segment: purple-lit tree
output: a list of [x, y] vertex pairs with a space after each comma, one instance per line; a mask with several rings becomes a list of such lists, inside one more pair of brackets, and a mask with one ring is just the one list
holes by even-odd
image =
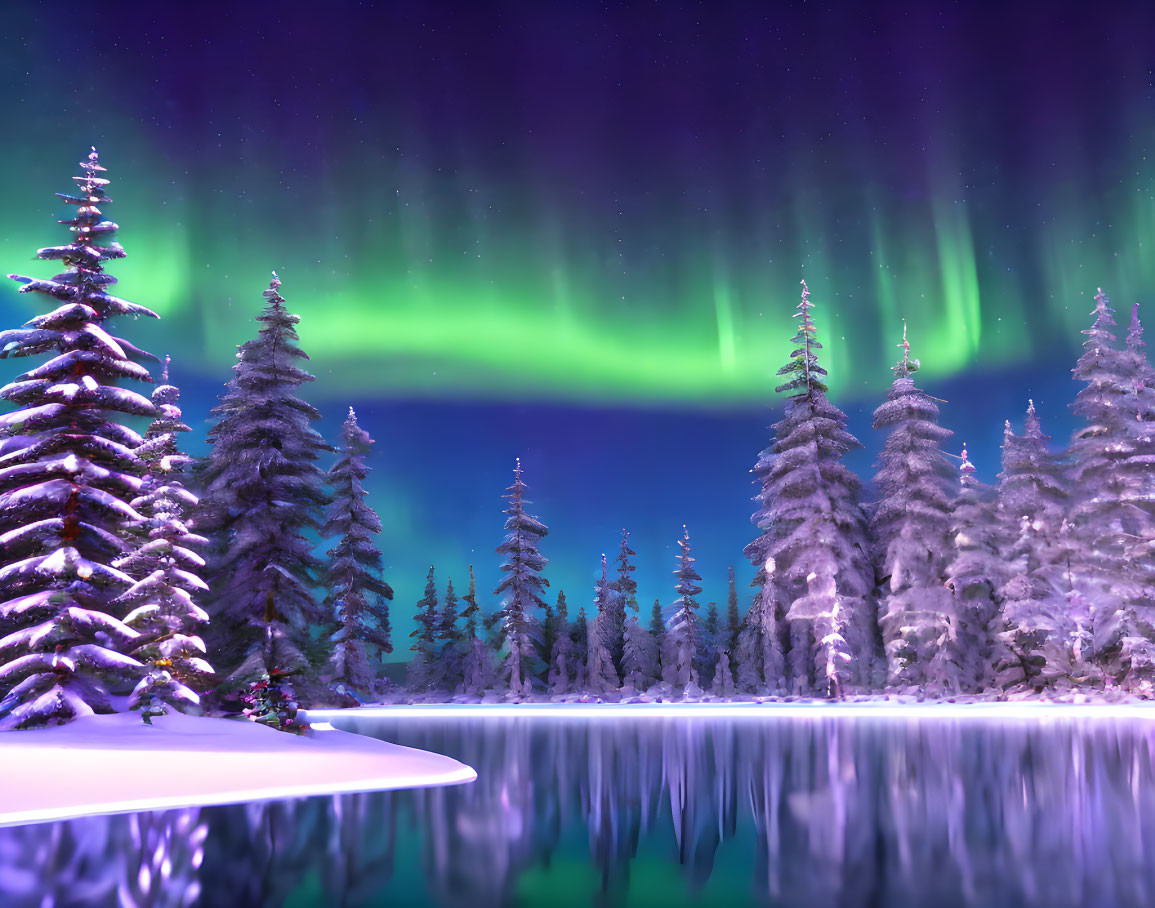
[[1064, 680], [1072, 669], [1070, 647], [1073, 623], [1068, 599], [1071, 591], [1067, 538], [1064, 530], [1067, 494], [1059, 461], [1049, 448], [1032, 400], [1028, 406], [1024, 435], [1017, 436], [1006, 423], [998, 499], [998, 511], [1006, 572], [998, 596], [1001, 607], [1001, 627], [996, 636], [994, 659], [997, 685], [1003, 688], [1019, 685], [1040, 688]]
[[507, 515], [505, 540], [496, 550], [507, 558], [501, 568], [505, 575], [494, 592], [505, 597], [499, 613], [507, 651], [501, 670], [501, 682], [511, 698], [525, 697], [531, 692], [533, 679], [538, 672], [537, 639], [540, 631], [533, 610], [544, 608], [543, 592], [548, 583], [541, 573], [548, 561], [538, 550], [539, 541], [549, 533], [545, 524], [526, 513], [524, 494], [526, 487], [521, 478], [521, 466], [518, 458], [515, 468], [513, 485], [508, 489], [506, 497], [510, 503], [503, 513]]
[[691, 550], [688, 529], [684, 526], [682, 538], [678, 540], [679, 549], [676, 590], [679, 596], [675, 603], [664, 636], [662, 652], [663, 680], [676, 688], [691, 690], [699, 685], [703, 638], [703, 632], [697, 616], [698, 603], [695, 598], [703, 589], [696, 583], [702, 579], [693, 567], [695, 559], [690, 554]]
[[569, 693], [573, 688], [575, 669], [575, 650], [572, 633], [568, 618], [568, 607], [564, 591], [559, 590], [553, 617], [555, 628], [550, 652], [549, 667], [547, 678], [547, 688], [551, 696], [559, 696]]
[[[633, 576], [636, 569], [631, 559], [637, 554], [629, 547], [628, 540], [630, 533], [623, 527], [616, 564], [617, 576], [610, 584], [611, 590], [616, 594], [613, 599], [614, 609], [614, 620], [610, 645], [615, 667], [620, 670], [622, 666], [625, 626], [625, 622], [630, 615], [637, 617], [638, 613], [637, 590], [637, 583]], [[619, 674], [625, 674], [623, 669]]]
[[493, 670], [491, 650], [479, 636], [479, 622], [480, 610], [477, 600], [476, 587], [473, 566], [469, 566], [469, 591], [463, 598], [465, 607], [460, 614], [463, 622], [462, 643], [463, 652], [462, 675], [462, 690], [466, 695], [481, 697], [493, 684]]
[[[880, 497], [871, 509], [869, 527], [875, 549], [876, 575], [881, 578], [880, 621], [888, 666], [889, 687], [939, 688], [926, 673], [931, 659], [945, 644], [951, 610], [950, 591], [944, 586], [944, 571], [950, 559], [951, 502], [953, 470], [940, 447], [952, 433], [938, 424], [939, 408], [933, 399], [914, 384], [913, 375], [920, 363], [912, 359], [904, 325], [901, 360], [894, 367], [894, 380], [886, 401], [874, 411], [873, 428], [887, 432], [874, 481]], [[957, 691], [962, 683], [953, 671], [942, 682], [948, 690]]]
[[812, 620], [789, 621], [787, 663], [783, 666], [782, 632], [792, 602], [809, 594], [807, 578], [819, 550], [828, 549], [836, 567], [835, 587], [843, 609], [842, 632], [854, 660], [850, 668], [854, 684], [872, 684], [875, 659], [876, 623], [870, 596], [875, 581], [867, 553], [866, 520], [859, 503], [860, 481], [841, 461], [846, 452], [862, 446], [846, 429], [846, 415], [827, 400], [826, 371], [817, 362], [818, 344], [807, 286], [804, 281], [796, 318], [800, 320], [790, 361], [778, 371], [789, 379], [775, 390], [791, 394], [784, 418], [774, 425], [775, 439], [760, 455], [753, 471], [761, 488], [753, 521], [762, 534], [744, 550], [756, 570], [757, 592], [743, 631], [748, 640], [739, 645], [739, 661], [746, 678], [760, 677], [765, 688], [780, 689], [787, 680], [796, 692], [807, 693], [826, 684], [815, 677], [812, 656], [816, 636]]
[[210, 453], [201, 466], [202, 501], [195, 523], [200, 533], [216, 540], [209, 562], [211, 647], [219, 669], [232, 686], [278, 670], [295, 674], [307, 692], [325, 657], [329, 640], [314, 641], [310, 628], [331, 623], [312, 595], [321, 565], [305, 533], [320, 529], [327, 497], [323, 489], [324, 475], [316, 464], [321, 453], [331, 449], [310, 425], [321, 414], [294, 394], [298, 387], [314, 378], [296, 364], [308, 358], [298, 345], [297, 316], [287, 312], [275, 273], [264, 296], [258, 337], [239, 346], [234, 374], [213, 413], [219, 421], [209, 429]]
[[112, 563], [125, 552], [129, 529], [143, 518], [129, 503], [140, 494], [143, 463], [135, 451], [142, 436], [118, 422], [127, 416], [157, 416], [155, 404], [139, 393], [115, 386], [120, 380], [153, 381], [137, 360], [154, 357], [106, 331], [105, 322], [118, 315], [155, 316], [155, 312], [107, 293], [116, 279], [104, 271], [107, 262], [125, 255], [112, 237], [118, 225], [103, 218], [100, 207], [109, 202], [95, 149], [80, 166], [76, 192], [59, 196], [77, 212], [65, 222], [74, 236], [68, 245], [40, 248], [38, 259], [60, 262], [64, 270], [48, 280], [11, 275], [28, 292], [55, 308], [30, 320], [23, 328], [0, 332], [0, 358], [51, 354], [47, 361], [17, 377], [0, 392], [16, 409], [0, 417], [0, 625], [6, 631], [0, 639], [0, 729], [63, 723], [79, 716], [113, 710], [112, 695], [127, 694], [142, 677], [143, 667], [130, 653], [139, 634], [123, 622], [124, 607], [116, 600], [134, 581]]
[[950, 632], [945, 643], [931, 659], [928, 674], [941, 678], [950, 671], [957, 671], [963, 692], [981, 691], [991, 680], [993, 636], [997, 630], [998, 609], [994, 597], [1003, 580], [1003, 566], [999, 550], [1000, 539], [995, 514], [994, 491], [976, 479], [965, 445], [961, 455], [959, 491], [952, 506], [953, 559], [946, 569], [947, 587], [952, 593], [953, 614], [949, 622]]
[[728, 569], [728, 584], [726, 617], [724, 629], [723, 648], [728, 652], [733, 652], [736, 646], [738, 634], [742, 623], [742, 618], [739, 607], [739, 598], [737, 593], [734, 566], [730, 565]]
[[321, 532], [324, 538], [338, 537], [337, 544], [327, 552], [328, 561], [325, 567], [327, 594], [324, 605], [333, 615], [338, 628], [332, 637], [333, 651], [329, 667], [329, 686], [343, 689], [356, 699], [371, 694], [377, 677], [381, 654], [392, 652], [388, 601], [393, 599], [393, 589], [381, 577], [382, 554], [374, 541], [382, 528], [380, 519], [367, 502], [363, 484], [369, 472], [365, 462], [374, 440], [358, 425], [354, 410], [350, 408], [342, 430], [337, 460], [327, 475], [333, 494]]
[[626, 621], [623, 652], [623, 688], [639, 692], [644, 692], [659, 680], [660, 671], [659, 666], [658, 644], [653, 634], [639, 624], [636, 616], [630, 615]]
[[443, 675], [443, 685], [451, 694], [463, 681], [462, 636], [457, 624], [458, 616], [457, 611], [458, 599], [453, 586], [452, 578], [449, 577], [441, 610], [438, 617], [437, 638]]
[[196, 550], [207, 546], [207, 540], [189, 530], [185, 516], [196, 507], [197, 498], [185, 489], [179, 475], [193, 459], [181, 453], [175, 437], [188, 430], [179, 407], [179, 390], [168, 382], [168, 362], [166, 358], [162, 384], [154, 390], [151, 400], [158, 411], [136, 452], [146, 466], [140, 493], [131, 505], [143, 518], [134, 528], [138, 544], [134, 551], [116, 561], [115, 566], [133, 578], [135, 582], [116, 602], [128, 610], [124, 623], [139, 633], [129, 654], [145, 665], [147, 670], [130, 697], [130, 706], [141, 711], [146, 723], [151, 724], [151, 717], [166, 714], [170, 705], [182, 711], [196, 711], [200, 705], [200, 694], [210, 686], [213, 673], [200, 632], [209, 617], [195, 600], [208, 589], [199, 574], [206, 564]]
[[444, 679], [444, 668], [439, 657], [438, 639], [440, 624], [434, 566], [429, 566], [423, 598], [417, 601], [416, 626], [409, 636], [415, 640], [410, 649], [415, 653], [408, 666], [407, 685], [411, 692], [423, 694], [436, 690]]
[[612, 588], [607, 577], [606, 557], [602, 555], [602, 574], [596, 584], [595, 603], [595, 616], [588, 633], [586, 689], [590, 694], [603, 695], [618, 688], [621, 684], [612, 660], [612, 644], [617, 635], [616, 624], [619, 616], [620, 594]]

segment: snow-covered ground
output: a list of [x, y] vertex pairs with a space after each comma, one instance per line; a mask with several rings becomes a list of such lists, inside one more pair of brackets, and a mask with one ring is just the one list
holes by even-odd
[[247, 721], [191, 717], [176, 713], [153, 719], [153, 727], [144, 725], [138, 712], [85, 717], [58, 727], [0, 734], [0, 826], [56, 820], [81, 816], [349, 792], [447, 785], [476, 780], [475, 771], [451, 758], [321, 726], [306, 737], [281, 732]]

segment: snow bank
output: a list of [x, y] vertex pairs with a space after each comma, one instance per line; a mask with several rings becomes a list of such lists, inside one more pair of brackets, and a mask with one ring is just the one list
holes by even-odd
[[58, 727], [0, 734], [0, 826], [57, 820], [81, 816], [349, 792], [458, 784], [476, 779], [475, 770], [447, 757], [323, 727], [304, 737], [286, 733], [246, 721], [191, 717], [176, 713], [154, 718], [152, 727], [144, 725], [138, 712], [85, 717]]

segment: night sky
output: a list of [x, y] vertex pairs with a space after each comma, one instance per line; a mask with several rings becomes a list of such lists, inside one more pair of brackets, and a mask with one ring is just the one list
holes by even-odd
[[[688, 524], [709, 599], [724, 600], [726, 565], [735, 561], [746, 593], [741, 547], [752, 538], [749, 470], [780, 410], [773, 373], [786, 361], [801, 277], [809, 283], [834, 395], [867, 448], [851, 462], [865, 477], [881, 444], [868, 423], [889, 382], [905, 317], [925, 387], [943, 400], [943, 422], [968, 442], [982, 478], [994, 480], [1004, 418], [1020, 423], [1029, 396], [1057, 441], [1069, 435], [1070, 372], [1100, 284], [1125, 320], [1132, 302], [1155, 314], [1155, 13], [1148, 4], [912, 3], [206, 3], [10, 3], [0, 35], [0, 198], [0, 271], [50, 276], [51, 266], [31, 261], [36, 248], [67, 241], [52, 192], [65, 190], [89, 144], [100, 150], [127, 259], [113, 265], [120, 295], [158, 310], [163, 321], [118, 326], [136, 344], [171, 356], [198, 454], [210, 409], [228, 376], [236, 345], [253, 336], [270, 270], [276, 270], [318, 379], [303, 394], [326, 415], [320, 430], [333, 439], [350, 403], [377, 441], [368, 486], [380, 515], [399, 651], [429, 563], [462, 588], [471, 562], [486, 591], [498, 582], [501, 494], [520, 455], [536, 513], [552, 528], [544, 546], [552, 585], [588, 606], [601, 552], [614, 553], [620, 527], [632, 529], [642, 604], [671, 601], [676, 536]], [[11, 286], [0, 290], [3, 328], [37, 313]]]

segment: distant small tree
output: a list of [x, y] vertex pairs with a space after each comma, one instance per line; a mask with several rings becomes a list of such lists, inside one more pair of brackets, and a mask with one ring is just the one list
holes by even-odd
[[736, 695], [736, 685], [731, 671], [729, 653], [722, 649], [718, 654], [716, 667], [710, 689], [710, 693], [715, 696], [728, 698]]
[[627, 616], [623, 655], [623, 687], [641, 692], [646, 690], [659, 680], [658, 645], [652, 633], [639, 624], [636, 616]]
[[320, 533], [325, 538], [337, 537], [337, 544], [327, 552], [328, 559], [324, 571], [327, 593], [323, 604], [335, 620], [336, 630], [332, 637], [333, 651], [329, 666], [330, 686], [344, 690], [355, 700], [371, 694], [378, 675], [381, 654], [392, 653], [391, 632], [388, 603], [393, 597], [393, 589], [381, 577], [382, 554], [374, 540], [382, 528], [380, 519], [367, 502], [363, 484], [369, 472], [365, 462], [374, 441], [358, 424], [354, 410], [350, 408], [342, 430], [337, 459], [327, 476], [334, 493]]
[[564, 591], [559, 590], [554, 611], [554, 638], [550, 653], [550, 666], [547, 678], [547, 687], [551, 696], [561, 696], [574, 690], [574, 676], [576, 667], [575, 649], [568, 619], [568, 607]]
[[493, 684], [493, 673], [492, 652], [480, 635], [479, 618], [481, 614], [476, 595], [476, 585], [473, 566], [469, 566], [469, 591], [463, 598], [465, 606], [461, 613], [463, 624], [462, 638], [464, 655], [462, 669], [462, 690], [466, 695], [481, 697]]
[[457, 626], [458, 615], [457, 611], [458, 599], [453, 587], [452, 578], [448, 578], [444, 600], [439, 614], [437, 636], [443, 677], [442, 686], [452, 693], [463, 681], [463, 663], [464, 659], [462, 634]]
[[684, 526], [682, 538], [678, 540], [680, 550], [678, 570], [674, 572], [678, 579], [675, 589], [679, 596], [674, 605], [674, 611], [669, 621], [663, 644], [663, 680], [678, 688], [685, 688], [698, 685], [701, 660], [702, 630], [696, 613], [699, 605], [694, 597], [702, 591], [696, 582], [702, 579], [693, 566], [695, 560], [692, 556], [688, 531]]
[[730, 565], [728, 571], [728, 586], [726, 618], [724, 632], [724, 648], [732, 653], [737, 643], [737, 638], [742, 622], [739, 606], [739, 600], [736, 585], [734, 566]]
[[526, 513], [524, 494], [526, 487], [521, 477], [521, 464], [517, 459], [514, 482], [507, 491], [509, 506], [503, 512], [508, 516], [505, 523], [506, 539], [496, 550], [507, 558], [501, 569], [505, 576], [495, 590], [496, 595], [506, 594], [500, 613], [507, 651], [501, 671], [501, 678], [509, 696], [517, 698], [529, 695], [534, 677], [538, 672], [537, 645], [540, 631], [533, 611], [544, 608], [543, 592], [549, 583], [541, 574], [548, 561], [538, 550], [539, 541], [549, 533], [544, 523]]
[[611, 628], [610, 644], [615, 666], [619, 671], [622, 667], [625, 624], [627, 617], [632, 614], [636, 617], [639, 610], [636, 596], [637, 583], [633, 576], [636, 569], [631, 560], [636, 554], [629, 546], [628, 541], [630, 534], [626, 529], [622, 529], [619, 551], [616, 561], [617, 576], [610, 585], [612, 590], [617, 594], [614, 599], [614, 622]]
[[587, 654], [586, 689], [589, 693], [602, 695], [619, 688], [620, 682], [612, 661], [612, 642], [615, 638], [620, 594], [612, 589], [608, 580], [606, 558], [602, 555], [602, 574], [596, 585], [595, 602], [595, 616], [587, 636], [588, 643]]
[[409, 636], [415, 639], [411, 649], [415, 654], [409, 665], [407, 683], [410, 690], [415, 693], [427, 693], [437, 689], [444, 681], [444, 669], [439, 658], [438, 639], [440, 624], [434, 566], [429, 567], [424, 595], [417, 603], [416, 626]]

